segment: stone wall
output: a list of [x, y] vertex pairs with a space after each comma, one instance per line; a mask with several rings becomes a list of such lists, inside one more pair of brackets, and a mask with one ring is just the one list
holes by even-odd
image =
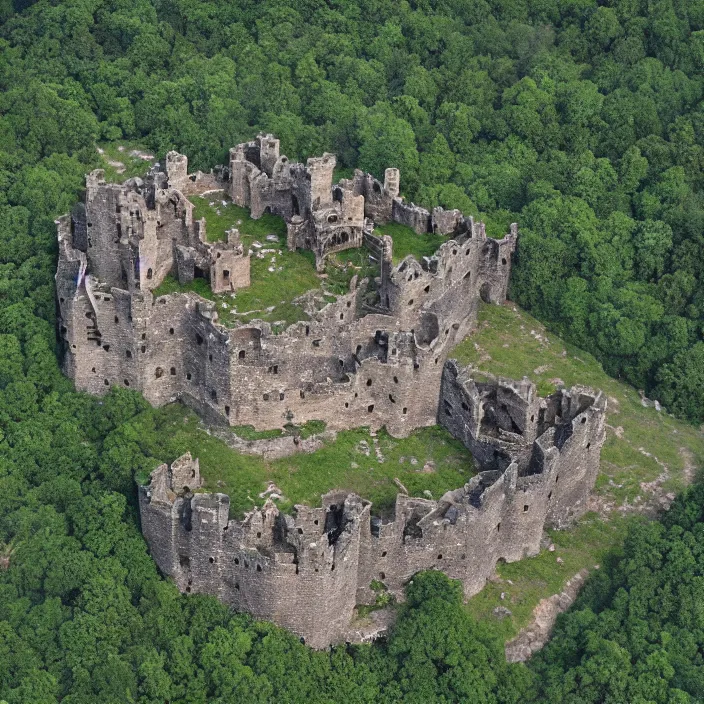
[[466, 597], [480, 591], [500, 560], [509, 562], [537, 554], [544, 526], [563, 527], [586, 510], [586, 498], [594, 485], [604, 433], [605, 398], [602, 393], [579, 387], [540, 399], [532, 383], [490, 378], [477, 379], [448, 360], [435, 401], [438, 419], [473, 452], [481, 471], [462, 487], [435, 501], [397, 495], [394, 517], [386, 522], [373, 515], [373, 507], [356, 495], [333, 491], [322, 497], [322, 508], [296, 506], [293, 516], [282, 515], [272, 502], [247, 514], [242, 522], [229, 518], [229, 498], [223, 494], [191, 493], [201, 485], [197, 462], [186, 456], [170, 467], [163, 465], [153, 471], [150, 484], [139, 488], [142, 528], [158, 567], [188, 593], [210, 593], [239, 610], [273, 621], [293, 631], [315, 648], [343, 640], [356, 605], [373, 603], [372, 579], [382, 581], [393, 595], [402, 600], [405, 585], [419, 570], [438, 569], [463, 582]]
[[[291, 164], [278, 153], [278, 141], [269, 135], [232, 149], [230, 167], [193, 180], [187, 173], [187, 158], [172, 152], [167, 156], [167, 173], [151, 172], [145, 180], [131, 179], [121, 185], [106, 184], [99, 170], [87, 177], [86, 206], [59, 221], [60, 254], [57, 278], [60, 335], [64, 343], [64, 369], [80, 389], [99, 395], [115, 384], [137, 389], [156, 407], [180, 398], [213, 422], [254, 425], [259, 431], [324, 418], [332, 429], [384, 425], [396, 437], [435, 422], [437, 389], [448, 352], [473, 326], [479, 301], [503, 302], [518, 231], [514, 226], [502, 241], [487, 238], [482, 224], [457, 214], [436, 209], [427, 221], [445, 230], [455, 223], [451, 236], [434, 255], [418, 261], [410, 255], [394, 267], [392, 238], [375, 236], [370, 218], [391, 219], [398, 199], [399, 173], [387, 168], [384, 184], [362, 172], [332, 187], [333, 154], [310, 160], [307, 166]], [[208, 279], [214, 292], [223, 292], [249, 286], [249, 256], [244, 252], [236, 229], [229, 233], [227, 242], [207, 243], [205, 221], [193, 221], [193, 205], [170, 181], [191, 193], [202, 183], [218, 182], [238, 202], [264, 213], [265, 208], [289, 218], [289, 246], [311, 246], [319, 255], [365, 241], [378, 256], [379, 281], [353, 281], [348, 293], [277, 335], [268, 323], [257, 321], [233, 328], [220, 326], [214, 304], [194, 294], [152, 295], [168, 273], [185, 283], [200, 275]], [[326, 220], [334, 214], [342, 219], [337, 225]]]
[[[482, 471], [464, 486], [435, 501], [398, 495], [392, 521], [381, 521], [360, 497], [333, 492], [323, 497], [322, 508], [297, 507], [293, 516], [283, 516], [271, 502], [240, 521], [230, 520], [227, 495], [194, 493], [200, 485], [199, 465], [188, 456], [154, 471], [150, 486], [139, 489], [142, 525], [156, 562], [186, 592], [212, 593], [235, 607], [284, 625], [318, 648], [343, 639], [355, 605], [374, 602], [370, 581], [379, 579], [400, 599], [406, 583], [418, 570], [436, 568], [462, 580], [467, 596], [481, 589], [498, 561], [536, 554], [544, 525], [563, 527], [583, 511], [596, 476], [604, 431], [604, 397], [581, 386], [540, 399], [531, 383], [473, 376], [447, 359], [454, 345], [473, 329], [479, 302], [504, 302], [518, 227], [499, 240], [488, 238], [483, 225], [457, 211], [427, 210], [402, 201], [398, 169], [386, 169], [384, 183], [361, 171], [333, 186], [334, 155], [326, 154], [302, 164], [290, 164], [272, 135], [262, 135], [231, 150], [229, 166], [189, 175], [186, 157], [170, 151], [164, 173], [155, 170], [119, 185], [105, 183], [101, 170], [87, 176], [85, 202], [58, 221], [59, 257], [56, 279], [64, 368], [79, 389], [102, 395], [114, 384], [139, 389], [155, 407], [181, 398], [211, 423], [247, 424], [261, 430], [323, 419], [331, 431], [369, 425], [401, 438], [420, 426], [442, 423], [471, 450]], [[377, 278], [353, 280], [347, 293], [279, 333], [260, 320], [228, 329], [219, 323], [214, 304], [194, 294], [153, 295], [168, 274], [184, 283], [202, 275], [216, 293], [249, 286], [249, 260], [234, 229], [225, 243], [207, 243], [205, 221], [194, 222], [189, 195], [224, 190], [256, 218], [269, 211], [286, 219], [289, 247], [312, 249], [319, 269], [328, 253], [367, 243], [379, 265]], [[374, 224], [389, 221], [407, 224], [418, 233], [435, 232], [449, 236], [433, 256], [393, 263], [393, 238], [374, 235]]]

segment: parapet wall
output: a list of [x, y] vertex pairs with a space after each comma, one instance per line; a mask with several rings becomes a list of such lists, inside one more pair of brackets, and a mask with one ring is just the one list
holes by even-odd
[[[386, 427], [394, 436], [405, 436], [415, 428], [434, 423], [441, 372], [449, 351], [473, 326], [479, 301], [504, 302], [518, 229], [514, 227], [501, 241], [487, 238], [482, 224], [455, 211], [435, 210], [427, 222], [452, 233], [435, 254], [420, 261], [410, 256], [394, 266], [392, 238], [374, 236], [372, 217], [380, 221], [392, 219], [399, 188], [399, 170], [387, 168], [384, 184], [360, 171], [351, 179], [332, 186], [333, 154], [309, 160], [307, 166], [291, 164], [278, 153], [278, 141], [269, 135], [232, 149], [230, 166], [206, 174], [187, 174], [187, 158], [171, 151], [166, 158], [166, 173], [152, 172], [144, 179], [131, 179], [121, 185], [106, 183], [100, 170], [88, 175], [85, 204], [59, 220], [59, 261], [56, 278], [59, 301], [59, 334], [64, 346], [64, 369], [80, 390], [99, 395], [118, 385], [139, 390], [155, 407], [181, 398], [212, 422], [253, 425], [258, 431], [324, 418], [333, 431], [357, 426]], [[152, 293], [170, 273], [184, 283], [199, 275], [209, 280], [214, 292], [231, 291], [249, 284], [249, 258], [234, 230], [226, 243], [207, 243], [205, 221], [193, 221], [193, 207], [185, 194], [200, 193], [215, 186], [229, 192], [235, 201], [251, 208], [253, 218], [267, 210], [288, 217], [290, 245], [316, 247], [352, 217], [359, 223], [359, 236], [338, 245], [373, 243], [379, 256], [379, 281], [353, 280], [349, 292], [280, 333], [261, 320], [228, 329], [219, 323], [214, 304], [193, 293], [156, 296]], [[307, 244], [290, 233], [299, 225], [315, 239]], [[342, 219], [337, 224], [315, 220], [328, 209]], [[321, 257], [333, 250], [326, 245], [318, 251]], [[347, 215], [347, 205], [358, 214]]]
[[476, 378], [450, 361], [444, 365], [439, 396], [434, 397], [438, 420], [472, 451], [481, 471], [462, 487], [435, 501], [398, 495], [393, 518], [387, 522], [373, 515], [373, 506], [356, 495], [332, 492], [323, 496], [321, 509], [296, 505], [293, 517], [281, 514], [272, 502], [247, 514], [242, 522], [229, 518], [229, 498], [223, 494], [192, 493], [201, 485], [198, 464], [187, 455], [170, 467], [162, 465], [153, 472], [150, 485], [140, 487], [140, 507], [143, 531], [160, 570], [174, 579], [182, 592], [214, 594], [235, 608], [275, 622], [295, 632], [314, 648], [344, 641], [356, 605], [374, 603], [371, 580], [379, 580], [400, 600], [407, 582], [419, 570], [438, 569], [463, 582], [466, 597], [480, 591], [500, 560], [511, 562], [537, 553], [544, 527], [564, 527], [586, 510], [586, 499], [595, 482], [604, 435], [605, 397], [581, 386], [540, 399], [533, 384], [502, 379]]

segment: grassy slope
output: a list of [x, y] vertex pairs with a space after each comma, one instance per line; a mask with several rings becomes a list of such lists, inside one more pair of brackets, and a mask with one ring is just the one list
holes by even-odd
[[393, 259], [395, 265], [399, 263], [410, 254], [420, 261], [425, 256], [432, 256], [447, 238], [442, 236], [431, 233], [419, 235], [410, 227], [396, 223], [389, 223], [374, 227], [374, 234], [379, 236], [386, 235], [391, 236], [393, 240]]
[[[286, 498], [278, 504], [285, 511], [297, 503], [320, 505], [320, 495], [333, 488], [354, 491], [373, 502], [375, 513], [389, 514], [398, 492], [394, 479], [398, 478], [413, 496], [424, 496], [427, 489], [437, 499], [446, 491], [459, 487], [474, 473], [473, 461], [466, 449], [440, 427], [420, 429], [405, 439], [394, 439], [382, 430], [374, 438], [366, 428], [338, 433], [337, 439], [312, 454], [299, 454], [279, 460], [268, 461], [256, 456], [243, 455], [231, 449], [222, 441], [210, 435], [192, 412], [176, 403], [161, 409], [148, 411], [134, 421], [135, 437], [139, 437], [143, 450], [158, 462], [171, 461], [187, 450], [199, 458], [205, 489], [229, 494], [231, 499], [231, 514], [239, 517], [255, 505], [261, 506], [265, 501], [258, 496], [271, 480], [280, 488]], [[434, 472], [422, 472], [427, 461], [435, 462]], [[254, 434], [243, 432], [243, 436], [274, 436], [273, 432]], [[375, 452], [375, 439], [381, 452], [382, 462]], [[363, 441], [369, 446], [369, 455], [360, 445]]]
[[[654, 482], [659, 494], [680, 489], [691, 478], [692, 468], [701, 466], [704, 459], [704, 437], [699, 430], [652, 408], [644, 408], [636, 390], [607, 376], [592, 356], [565, 344], [529, 315], [511, 304], [504, 306], [481, 306], [478, 331], [458, 346], [452, 355], [462, 362], [496, 374], [517, 378], [527, 376], [537, 383], [542, 395], [556, 389], [556, 381], [561, 380], [568, 386], [578, 383], [600, 388], [608, 395], [607, 438], [602, 454], [602, 467], [595, 491], [594, 512], [588, 514], [572, 530], [550, 533], [557, 548], [555, 552], [544, 551], [538, 557], [499, 567], [499, 574], [503, 581], [491, 584], [468, 602], [470, 611], [491, 624], [505, 638], [511, 637], [530, 620], [532, 610], [540, 599], [559, 592], [565, 581], [583, 567], [591, 568], [603, 560], [605, 552], [621, 544], [628, 520], [642, 520], [643, 514], [652, 513], [653, 489], [640, 483]], [[507, 606], [514, 615], [500, 622], [491, 613], [498, 605]]]

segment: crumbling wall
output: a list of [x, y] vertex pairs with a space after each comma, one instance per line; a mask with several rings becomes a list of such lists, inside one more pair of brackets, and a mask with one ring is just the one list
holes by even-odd
[[178, 190], [184, 192], [188, 185], [188, 161], [186, 156], [182, 155], [175, 151], [169, 151], [166, 155], [165, 171], [168, 179], [169, 185], [173, 188]]
[[383, 224], [392, 220], [392, 215], [394, 199], [399, 195], [400, 176], [397, 168], [388, 168], [385, 172], [385, 178], [383, 184], [371, 175], [356, 169], [350, 185], [355, 194], [363, 196], [364, 200], [364, 216], [378, 224]]
[[423, 208], [412, 203], [407, 204], [399, 197], [393, 199], [392, 212], [392, 221], [411, 227], [418, 235], [430, 232], [431, 220], [430, 212]]
[[434, 423], [435, 405], [432, 395], [418, 399], [413, 389], [418, 384], [438, 388], [440, 370], [433, 360], [414, 359], [414, 345], [408, 333], [384, 332], [389, 322], [385, 316], [367, 316], [356, 320], [356, 291], [325, 307], [318, 320], [298, 324], [281, 334], [273, 335], [268, 324], [244, 326], [229, 332], [230, 377], [233, 381], [230, 398], [224, 397], [213, 405], [213, 411], [224, 415], [233, 424], [252, 424], [256, 427], [281, 427], [288, 422], [303, 423], [309, 420], [325, 418], [333, 430], [368, 424], [377, 428], [386, 424], [394, 435], [407, 435], [413, 428]]
[[240, 233], [235, 229], [228, 231], [226, 243], [218, 242], [209, 247], [210, 263], [210, 283], [212, 291], [217, 294], [248, 287], [250, 283], [250, 257], [245, 252], [240, 240]]
[[446, 235], [451, 234], [457, 231], [463, 219], [462, 212], [456, 209], [447, 211], [440, 207], [437, 207], [432, 210], [431, 221], [432, 231], [437, 234]]
[[538, 396], [534, 385], [525, 379], [519, 382], [494, 376], [461, 373], [455, 362], [449, 361], [444, 368], [441, 389], [442, 401], [439, 410], [439, 421], [456, 437], [464, 443], [485, 469], [501, 469], [510, 461], [517, 461], [521, 471], [527, 468], [531, 456], [530, 449], [538, 434], [538, 430], [541, 400]]
[[246, 144], [241, 144], [236, 147], [232, 148], [229, 153], [230, 159], [230, 175], [229, 194], [234, 203], [242, 207], [249, 207], [251, 200], [250, 178], [254, 172], [258, 172], [258, 168], [246, 158]]
[[[106, 393], [115, 384], [142, 390], [147, 398], [158, 406], [190, 392], [189, 381], [199, 373], [201, 364], [190, 378], [182, 372], [188, 352], [184, 347], [186, 336], [179, 334], [185, 325], [196, 324], [198, 318], [195, 300], [189, 307], [186, 297], [152, 299], [151, 293], [169, 273], [175, 273], [181, 281], [189, 281], [199, 273], [211, 279], [215, 290], [231, 290], [249, 284], [249, 256], [244, 253], [237, 234], [233, 232], [227, 243], [209, 244], [205, 239], [205, 223], [193, 223], [193, 206], [183, 194], [174, 188], [165, 188], [165, 174], [153, 173], [146, 180], [130, 179], [121, 186], [105, 183], [102, 171], [98, 170], [87, 176], [86, 207], [59, 221], [60, 256], [57, 271], [57, 286], [59, 310], [59, 332], [65, 348], [64, 369], [75, 381], [77, 388], [96, 394]], [[166, 165], [176, 182], [181, 183], [186, 161], [174, 152]], [[228, 394], [229, 380], [227, 376], [220, 385]]]
[[508, 279], [505, 275], [511, 264], [511, 255], [514, 250], [518, 232], [515, 222], [511, 227], [510, 235], [503, 240], [495, 240], [487, 238], [483, 246], [479, 272], [482, 282], [480, 289], [480, 296], [483, 301], [489, 303], [495, 303], [505, 300], [508, 287]]
[[[321, 648], [337, 641], [351, 620], [356, 601], [356, 579], [360, 545], [360, 525], [369, 523], [369, 504], [355, 496], [332, 492], [324, 496], [321, 508], [297, 507], [293, 516], [283, 516], [271, 502], [251, 513], [242, 521], [228, 520], [229, 498], [223, 494], [192, 494], [188, 487], [180, 491], [172, 483], [166, 464], [154, 471], [149, 487], [140, 487], [139, 497], [143, 531], [157, 564], [185, 593], [211, 593], [236, 609], [263, 618], [271, 619], [301, 636], [310, 646]], [[192, 468], [195, 483], [200, 481], [197, 464], [188, 456], [177, 461]]]
[[178, 191], [185, 196], [201, 194], [210, 191], [227, 189], [229, 185], [230, 174], [228, 169], [221, 166], [217, 167], [206, 174], [200, 171], [188, 175], [188, 160], [186, 156], [170, 150], [166, 155], [165, 166], [165, 174], [170, 188]]
[[[421, 263], [410, 255], [382, 280], [381, 298], [391, 315], [397, 318], [406, 329], [420, 330], [417, 340], [420, 345], [429, 348], [451, 345], [468, 334], [476, 318], [476, 311], [484, 290], [489, 286], [492, 293], [492, 302], [502, 302], [505, 298], [507, 284], [503, 286], [503, 279], [509, 277], [505, 266], [510, 266], [510, 256], [515, 248], [516, 238], [515, 230], [502, 240], [487, 239], [484, 231], [469, 218], [454, 239], [444, 242], [432, 257], [425, 257]], [[485, 261], [484, 250], [487, 245], [501, 251], [505, 256], [492, 264]], [[442, 346], [428, 333], [437, 326]], [[508, 256], [507, 265], [499, 263]]]
[[[470, 448], [481, 471], [461, 488], [448, 492], [437, 501], [398, 495], [393, 516], [388, 521], [372, 515], [372, 506], [355, 495], [333, 491], [322, 498], [322, 509], [297, 506], [293, 516], [282, 515], [271, 501], [247, 514], [242, 522], [228, 518], [229, 498], [222, 494], [189, 494], [200, 482], [197, 464], [188, 456], [154, 471], [149, 487], [140, 487], [140, 509], [144, 533], [156, 562], [164, 573], [174, 578], [181, 591], [211, 593], [237, 608], [287, 627], [314, 647], [325, 647], [344, 638], [355, 604], [373, 603], [375, 595], [370, 586], [373, 580], [381, 581], [391, 593], [402, 600], [405, 585], [419, 570], [438, 569], [463, 582], [466, 597], [478, 592], [494, 572], [499, 560], [510, 562], [538, 553], [544, 526], [564, 527], [585, 510], [585, 500], [594, 484], [604, 434], [604, 394], [581, 387], [560, 391], [547, 399], [538, 398], [534, 386], [526, 381], [477, 379], [451, 361], [445, 365], [437, 408], [438, 420]], [[488, 400], [505, 405], [523, 431], [507, 441], [482, 421]], [[482, 446], [494, 446], [503, 459], [498, 463]], [[496, 418], [498, 427], [510, 421]], [[538, 413], [541, 420], [529, 420]]]
[[580, 386], [559, 390], [545, 398], [538, 397], [535, 385], [525, 379], [520, 382], [473, 373], [459, 368], [453, 359], [444, 366], [437, 419], [471, 451], [480, 466], [486, 470], [500, 471], [511, 462], [517, 467], [519, 488], [536, 484], [542, 487], [545, 522], [552, 527], [564, 528], [584, 512], [598, 473], [601, 448], [605, 440], [605, 422], [606, 396], [601, 392]]
[[180, 191], [154, 189], [154, 209], [149, 208], [141, 194], [130, 194], [129, 207], [132, 223], [123, 226], [123, 231], [127, 231], [133, 242], [131, 254], [134, 260], [135, 287], [145, 290], [152, 290], [158, 287], [174, 267], [174, 247], [190, 244], [193, 238], [193, 206]]
[[589, 496], [598, 475], [601, 449], [605, 440], [605, 421], [606, 397], [601, 393], [594, 399], [592, 389], [576, 385], [568, 392], [562, 390], [553, 395], [559, 400], [560, 414], [536, 441], [531, 470], [536, 472], [548, 457], [555, 456], [555, 447], [559, 452], [559, 459], [556, 463], [553, 482], [550, 490], [547, 523], [556, 528], [565, 528], [586, 511]]
[[[439, 422], [470, 449], [481, 472], [437, 501], [399, 495], [391, 519], [372, 518], [370, 505], [356, 496], [332, 491], [319, 510], [298, 506], [294, 516], [282, 516], [271, 502], [238, 521], [230, 520], [228, 496], [201, 493], [198, 463], [188, 456], [156, 469], [140, 496], [143, 531], [158, 565], [183, 591], [211, 593], [237, 608], [286, 626], [319, 648], [342, 639], [355, 605], [374, 601], [369, 582], [377, 578], [401, 599], [405, 583], [420, 569], [439, 569], [463, 581], [467, 596], [480, 590], [500, 559], [509, 561], [537, 553], [543, 526], [564, 527], [583, 512], [596, 477], [604, 432], [604, 396], [580, 386], [540, 399], [530, 382], [474, 376], [447, 359], [450, 350], [475, 325], [478, 302], [503, 303], [518, 231], [515, 224], [502, 240], [487, 238], [483, 225], [455, 211], [427, 210], [402, 202], [397, 169], [387, 169], [383, 184], [361, 171], [333, 187], [334, 156], [327, 154], [303, 164], [290, 164], [272, 135], [262, 135], [231, 150], [229, 167], [189, 176], [185, 156], [168, 154], [165, 174], [156, 171], [118, 186], [106, 183], [100, 170], [88, 175], [85, 206], [58, 220], [59, 260], [56, 278], [65, 369], [79, 388], [100, 395], [116, 384], [139, 389], [155, 407], [181, 398], [210, 422], [250, 424], [259, 430], [324, 418], [330, 430], [385, 426], [393, 436], [406, 436], [415, 428]], [[234, 229], [225, 243], [207, 243], [205, 221], [194, 222], [188, 195], [212, 187], [225, 188], [236, 203], [250, 208], [254, 218], [268, 211], [287, 218], [289, 248], [312, 249], [320, 268], [327, 254], [366, 242], [380, 266], [376, 281], [352, 281], [349, 292], [277, 335], [268, 323], [256, 321], [230, 329], [220, 326], [215, 305], [194, 294], [152, 295], [168, 273], [186, 282], [203, 275], [217, 293], [249, 285], [249, 260]], [[450, 236], [432, 257], [409, 258], [394, 267], [392, 239], [373, 235], [373, 223], [391, 219], [408, 225], [420, 234], [433, 231]]]
[[57, 274], [57, 286], [61, 315], [59, 319], [60, 335], [65, 344], [64, 370], [74, 378], [77, 388], [96, 394], [104, 394], [113, 383], [135, 388], [141, 388], [137, 347], [138, 332], [144, 311], [142, 295], [129, 295], [125, 290], [103, 286], [86, 273], [81, 253], [71, 250], [62, 257]]
[[358, 596], [366, 604], [372, 596], [368, 588], [372, 579], [381, 580], [397, 598], [403, 598], [404, 587], [414, 574], [421, 570], [436, 569], [462, 581], [466, 597], [479, 592], [493, 573], [499, 560], [510, 562], [538, 553], [544, 515], [540, 506], [540, 493], [537, 487], [517, 488], [517, 468], [513, 463], [503, 472], [486, 472], [473, 477], [464, 487], [446, 494], [438, 501], [415, 499], [402, 495], [397, 496], [395, 516], [390, 522], [377, 521], [372, 530], [365, 573], [360, 575]]
[[[123, 195], [128, 244], [123, 246], [128, 274], [125, 288], [108, 285], [87, 273], [60, 306], [62, 328], [66, 328], [66, 371], [74, 377], [78, 387], [94, 393], [106, 392], [113, 383], [139, 389], [156, 406], [180, 398], [211, 420], [230, 424], [251, 424], [263, 430], [325, 417], [335, 430], [366, 424], [376, 428], [386, 425], [392, 434], [404, 436], [415, 428], [434, 423], [436, 392], [417, 394], [417, 388], [438, 390], [443, 365], [451, 347], [473, 327], [482, 287], [489, 276], [500, 282], [508, 278], [508, 267], [491, 268], [480, 259], [487, 239], [471, 219], [460, 224], [456, 238], [445, 242], [434, 256], [419, 262], [410, 256], [395, 268], [392, 259], [393, 244], [389, 237], [377, 238], [366, 225], [366, 242], [376, 253], [380, 268], [377, 305], [366, 304], [367, 285], [354, 283], [349, 293], [314, 314], [311, 320], [274, 335], [269, 324], [257, 321], [231, 330], [220, 326], [213, 306], [194, 294], [153, 297], [148, 293], [171, 271], [184, 283], [199, 274], [208, 277], [214, 291], [230, 291], [249, 284], [249, 259], [240, 246], [238, 232], [230, 232], [227, 243], [207, 244], [204, 221], [193, 222], [191, 203], [178, 191], [152, 188], [149, 184], [133, 184]], [[66, 237], [61, 249], [62, 262], [73, 272], [79, 257]], [[79, 345], [70, 330], [85, 315], [85, 339]], [[510, 254], [515, 244], [515, 235], [509, 235], [495, 247]], [[362, 217], [362, 197], [347, 189], [341, 197], [356, 199], [357, 216]], [[257, 350], [237, 347], [239, 338], [258, 339]], [[72, 287], [73, 273], [66, 276], [65, 286]], [[278, 157], [271, 172], [275, 174], [283, 157]], [[113, 189], [105, 184], [96, 187], [100, 192]]]

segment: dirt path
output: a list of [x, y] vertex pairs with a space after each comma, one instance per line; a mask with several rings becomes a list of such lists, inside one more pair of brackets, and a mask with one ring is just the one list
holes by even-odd
[[687, 447], [680, 447], [680, 453], [682, 456], [684, 465], [683, 470], [684, 479], [686, 485], [690, 485], [695, 479], [697, 468], [693, 454]]
[[[640, 482], [641, 493], [632, 502], [626, 501], [620, 505], [607, 497], [594, 495], [590, 497], [588, 510], [596, 512], [603, 518], [607, 520], [614, 511], [624, 515], [639, 513], [656, 519], [659, 514], [668, 509], [674, 500], [675, 493], [664, 488], [665, 483], [673, 476], [669, 465], [641, 446], [637, 447], [628, 438], [623, 427], [611, 425], [607, 423], [605, 428], [619, 439], [629, 444], [634, 450], [651, 459], [657, 464], [661, 471], [655, 479], [649, 482]], [[678, 449], [683, 461], [682, 476], [685, 485], [691, 484], [694, 480], [697, 469], [694, 456], [688, 448], [682, 446]]]

